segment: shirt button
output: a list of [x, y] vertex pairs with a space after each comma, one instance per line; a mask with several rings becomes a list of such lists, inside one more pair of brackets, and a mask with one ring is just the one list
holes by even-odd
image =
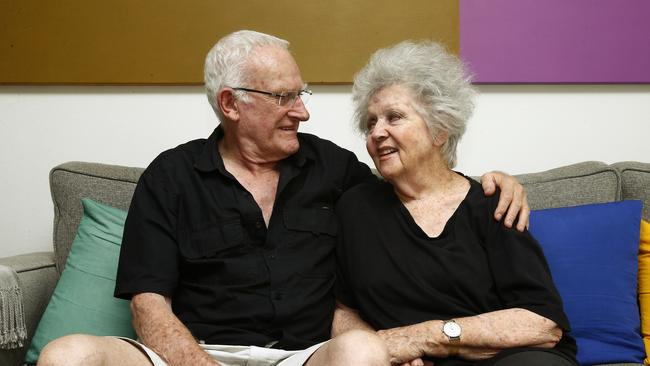
[[262, 229], [263, 225], [264, 224], [260, 221], [258, 221], [255, 223], [255, 227], [258, 229]]
[[276, 256], [274, 254], [270, 254], [269, 257], [269, 259], [274, 260], [276, 259]]

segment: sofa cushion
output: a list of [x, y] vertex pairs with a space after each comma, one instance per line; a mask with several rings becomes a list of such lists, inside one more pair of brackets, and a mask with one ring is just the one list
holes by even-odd
[[515, 176], [525, 187], [531, 209], [539, 209], [572, 206], [596, 203], [610, 202], [620, 200], [621, 194], [621, 188], [619, 174], [617, 170], [601, 162], [584, 162], [537, 173], [524, 174]]
[[130, 203], [136, 184], [143, 169], [120, 166], [81, 162], [68, 162], [53, 168], [50, 174], [50, 185], [54, 208], [54, 228], [53, 243], [55, 254], [55, 259], [58, 272], [62, 271], [83, 212], [81, 198], [88, 198], [105, 203], [113, 207], [126, 210]]
[[118, 260], [126, 212], [88, 199], [83, 199], [84, 213], [65, 268], [37, 328], [26, 356], [26, 363], [35, 363], [43, 347], [53, 339], [69, 334], [79, 333], [136, 337], [131, 325], [131, 315], [128, 301], [118, 299], [113, 297]]
[[650, 353], [650, 267], [650, 223], [642, 219], [640, 233], [639, 256], [638, 291], [639, 303], [641, 318], [641, 331], [646, 350], [646, 357], [645, 363], [650, 365], [650, 358], [647, 357]]
[[531, 215], [530, 230], [543, 248], [556, 285], [562, 297], [572, 328], [572, 333], [578, 344], [578, 359], [580, 363], [588, 365], [619, 362], [642, 362], [646, 355], [640, 332], [639, 309], [637, 305], [637, 280], [639, 233], [642, 203], [638, 201], [623, 201], [604, 204], [597, 204], [533, 211]]

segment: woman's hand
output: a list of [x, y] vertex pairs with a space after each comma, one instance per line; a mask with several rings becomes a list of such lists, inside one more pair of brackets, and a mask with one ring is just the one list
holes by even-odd
[[481, 183], [486, 195], [491, 195], [496, 191], [496, 187], [500, 188], [501, 192], [497, 208], [494, 214], [495, 219], [500, 221], [503, 217], [507, 210], [504, 223], [507, 227], [511, 228], [516, 219], [518, 219], [517, 230], [522, 231], [528, 226], [529, 222], [530, 208], [528, 204], [527, 197], [524, 187], [513, 177], [503, 172], [494, 171], [484, 174], [481, 178]]
[[413, 330], [413, 326], [407, 326], [376, 331], [377, 333], [386, 343], [391, 359], [391, 364], [396, 365], [402, 365], [404, 364], [414, 366], [411, 362], [416, 362], [415, 366], [421, 365], [417, 360], [424, 356], [423, 349], [420, 348], [417, 341], [417, 336]]
[[400, 365], [401, 366], [434, 366], [434, 363], [430, 361], [425, 361], [420, 358], [416, 358], [418, 359], [411, 360], [410, 362], [406, 362]]
[[392, 365], [426, 366], [430, 366], [431, 362], [425, 362], [421, 359], [424, 355], [443, 358], [449, 356], [450, 352], [448, 347], [443, 344], [438, 332], [432, 333], [428, 322], [416, 324], [377, 331], [377, 334], [383, 339], [387, 346], [391, 359]]
[[503, 349], [496, 349], [477, 347], [459, 347], [453, 352], [456, 356], [467, 360], [476, 361], [484, 360], [493, 357]]

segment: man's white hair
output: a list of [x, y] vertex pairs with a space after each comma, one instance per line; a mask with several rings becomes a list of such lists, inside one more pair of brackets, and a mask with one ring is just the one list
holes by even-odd
[[[250, 54], [254, 48], [261, 46], [273, 46], [285, 49], [289, 48], [289, 42], [271, 35], [249, 30], [241, 30], [225, 36], [216, 43], [206, 56], [204, 70], [204, 81], [208, 100], [219, 120], [223, 122], [225, 118], [219, 107], [216, 98], [218, 92], [225, 87], [244, 87], [250, 81], [247, 68]], [[235, 96], [246, 103], [249, 97], [243, 92], [236, 91]]]

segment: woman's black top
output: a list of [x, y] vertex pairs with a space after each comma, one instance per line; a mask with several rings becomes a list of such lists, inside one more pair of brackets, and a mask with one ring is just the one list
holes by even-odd
[[543, 253], [538, 243], [529, 233], [507, 228], [493, 218], [499, 195], [485, 197], [481, 185], [469, 178], [470, 191], [451, 217], [438, 237], [431, 238], [421, 229], [394, 192], [392, 185], [386, 182], [362, 184], [346, 192], [336, 206], [341, 228], [337, 250], [339, 273], [337, 281], [337, 296], [341, 302], [359, 311], [364, 320], [376, 329], [387, 329], [432, 320], [442, 320], [475, 315], [508, 308], [524, 308], [551, 320], [564, 330], [564, 336], [553, 350], [575, 361], [576, 346], [574, 339], [567, 334], [570, 327]]

